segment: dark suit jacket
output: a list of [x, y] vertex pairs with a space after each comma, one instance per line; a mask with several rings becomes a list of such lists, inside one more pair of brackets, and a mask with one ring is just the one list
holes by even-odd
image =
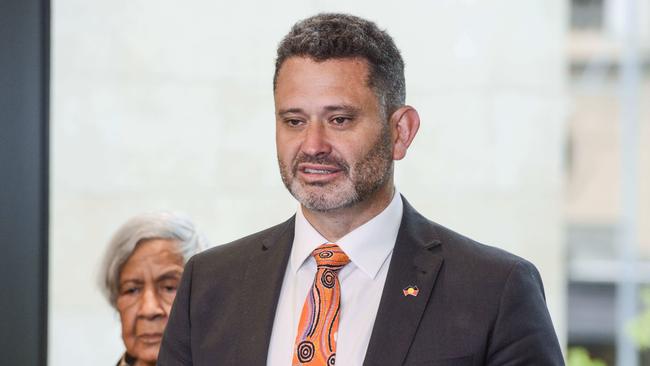
[[[399, 365], [461, 366], [468, 365], [563, 365], [563, 359], [546, 306], [540, 275], [532, 264], [507, 252], [477, 243], [428, 220], [416, 212], [404, 199], [404, 212], [366, 356], [363, 366], [380, 365], [394, 366]], [[198, 366], [232, 365], [245, 366], [265, 365], [278, 299], [294, 236], [294, 217], [281, 224], [223, 246], [216, 247], [195, 256], [187, 264], [166, 329], [158, 361], [161, 366], [193, 365]], [[403, 289], [411, 285], [419, 287], [419, 296], [404, 296]]]

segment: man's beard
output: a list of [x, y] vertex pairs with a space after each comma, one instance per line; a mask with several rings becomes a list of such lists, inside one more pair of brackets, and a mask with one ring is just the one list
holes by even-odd
[[[328, 155], [324, 156], [314, 156], [301, 153], [293, 160], [290, 172], [287, 166], [278, 158], [282, 180], [285, 186], [300, 203], [309, 210], [323, 212], [350, 207], [369, 198], [388, 182], [392, 176], [392, 155], [390, 131], [386, 123], [377, 139], [372, 145], [372, 148], [357, 162], [351, 168], [347, 162], [340, 158]], [[335, 182], [322, 183], [318, 182], [306, 184], [297, 178], [298, 166], [303, 163], [326, 165], [335, 167], [343, 173], [343, 180], [339, 179]]]

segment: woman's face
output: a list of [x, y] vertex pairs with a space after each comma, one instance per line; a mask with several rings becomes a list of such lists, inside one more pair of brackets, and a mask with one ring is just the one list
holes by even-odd
[[159, 239], [151, 239], [140, 242], [124, 266], [120, 274], [117, 307], [120, 314], [122, 326], [122, 337], [128, 353], [142, 362], [155, 364], [158, 354], [163, 333], [183, 270], [183, 258], [177, 248], [177, 242], [173, 240]]

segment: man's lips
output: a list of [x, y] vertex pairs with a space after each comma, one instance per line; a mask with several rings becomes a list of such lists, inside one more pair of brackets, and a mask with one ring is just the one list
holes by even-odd
[[299, 174], [308, 181], [319, 181], [328, 180], [333, 178], [343, 172], [343, 169], [337, 166], [317, 164], [304, 163], [298, 165], [298, 170]]

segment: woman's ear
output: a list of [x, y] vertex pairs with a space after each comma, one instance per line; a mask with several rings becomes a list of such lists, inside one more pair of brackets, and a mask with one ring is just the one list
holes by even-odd
[[403, 159], [420, 126], [420, 120], [418, 112], [412, 106], [403, 106], [395, 111], [391, 116], [389, 122], [391, 127], [393, 144], [393, 160], [399, 160]]

